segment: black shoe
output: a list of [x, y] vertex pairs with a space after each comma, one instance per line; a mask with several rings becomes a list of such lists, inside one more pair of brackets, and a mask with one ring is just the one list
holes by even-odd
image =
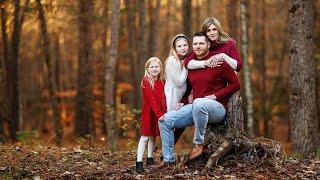
[[141, 174], [141, 173], [145, 172], [144, 168], [143, 167], [143, 162], [136, 162], [136, 172]]
[[152, 157], [149, 158], [148, 156], [146, 163], [147, 166], [154, 165], [154, 161]]

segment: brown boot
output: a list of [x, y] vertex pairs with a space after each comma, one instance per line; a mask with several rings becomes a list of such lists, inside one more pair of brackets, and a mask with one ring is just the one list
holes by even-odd
[[173, 162], [168, 162], [162, 161], [162, 162], [154, 167], [154, 168], [158, 170], [162, 169], [166, 169], [174, 166], [176, 164]]
[[204, 145], [202, 144], [195, 144], [194, 148], [192, 150], [189, 154], [189, 160], [192, 160], [198, 157], [203, 153]]

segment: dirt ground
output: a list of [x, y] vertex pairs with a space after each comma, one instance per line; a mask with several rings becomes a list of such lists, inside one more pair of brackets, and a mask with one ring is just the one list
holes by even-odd
[[[110, 151], [102, 147], [65, 147], [33, 146], [4, 145], [0, 147], [0, 179], [47, 179], [51, 178], [58, 179], [142, 179], [237, 179], [298, 179], [304, 178], [311, 179], [320, 179], [320, 161], [314, 160], [301, 160], [290, 158], [284, 158], [281, 163], [274, 166], [265, 164], [255, 167], [244, 161], [240, 162], [233, 161], [229, 163], [227, 159], [224, 163], [219, 164], [206, 175], [200, 175], [201, 167], [188, 167], [182, 172], [177, 172], [177, 169], [173, 168], [165, 170], [156, 170], [152, 167], [144, 167], [148, 171], [144, 174], [137, 174], [135, 171], [135, 158], [136, 156], [134, 151]], [[156, 163], [159, 163], [159, 158], [160, 154], [158, 151], [155, 156]]]

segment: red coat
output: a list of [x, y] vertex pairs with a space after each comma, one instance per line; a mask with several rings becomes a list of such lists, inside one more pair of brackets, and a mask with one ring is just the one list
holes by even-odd
[[155, 81], [154, 85], [154, 89], [152, 89], [149, 83], [146, 78], [143, 78], [141, 85], [142, 97], [142, 104], [141, 125], [141, 135], [148, 136], [159, 136], [160, 134], [158, 124], [158, 120], [166, 111], [165, 99], [164, 90], [164, 84], [165, 83], [160, 80]]

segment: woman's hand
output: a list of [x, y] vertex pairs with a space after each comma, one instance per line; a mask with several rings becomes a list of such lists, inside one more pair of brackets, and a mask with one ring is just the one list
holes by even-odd
[[[225, 53], [224, 55], [224, 53], [220, 53], [220, 54], [215, 55], [209, 58], [207, 61], [210, 61], [210, 63], [207, 67], [215, 68], [216, 67], [221, 66], [222, 62], [223, 64], [224, 58]], [[206, 66], [206, 61], [205, 64]]]

